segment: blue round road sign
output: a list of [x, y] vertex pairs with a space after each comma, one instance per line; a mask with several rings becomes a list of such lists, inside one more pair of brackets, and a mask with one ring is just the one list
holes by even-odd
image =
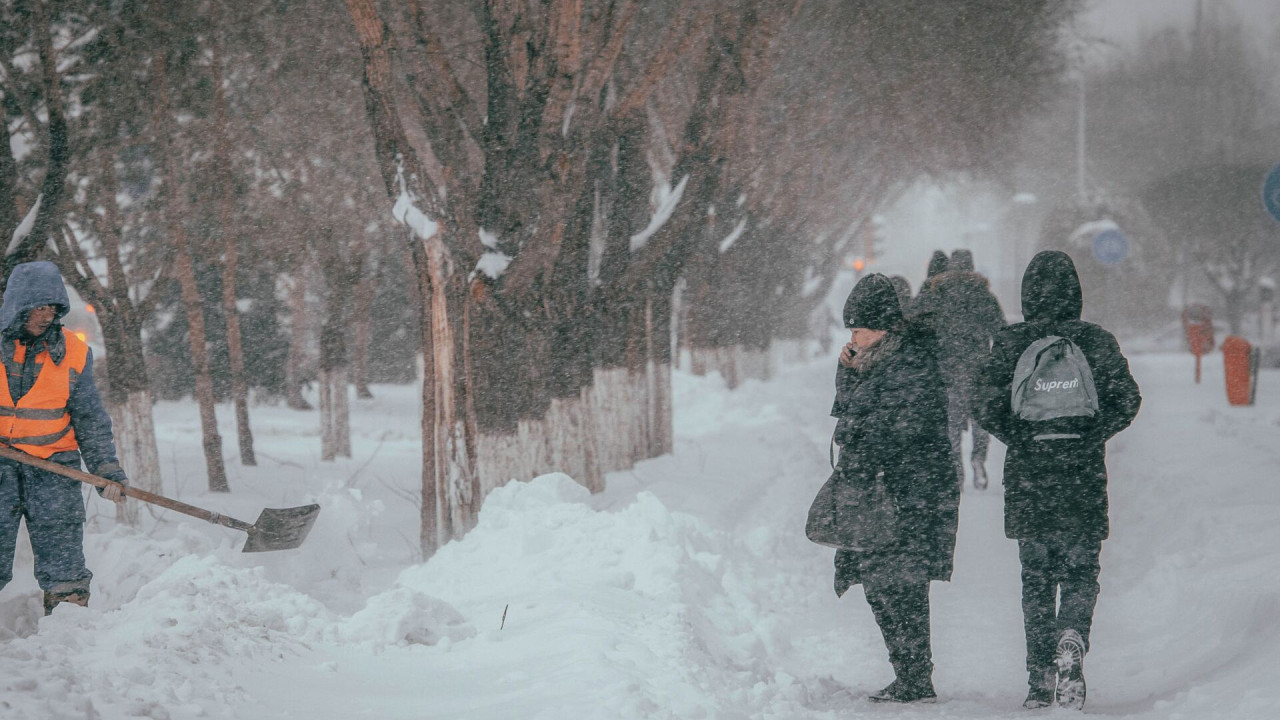
[[1264, 181], [1262, 192], [1264, 206], [1269, 213], [1280, 222], [1280, 165], [1277, 166], [1271, 170]]
[[1127, 238], [1119, 229], [1111, 228], [1099, 232], [1095, 237], [1093, 243], [1093, 253], [1096, 259], [1103, 263], [1108, 265], [1116, 263], [1127, 257], [1129, 246]]

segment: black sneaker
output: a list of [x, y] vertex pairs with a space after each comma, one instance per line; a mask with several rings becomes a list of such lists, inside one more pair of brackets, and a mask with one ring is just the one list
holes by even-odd
[[1024, 709], [1039, 709], [1047, 707], [1053, 704], [1057, 677], [1056, 670], [1048, 670], [1041, 672], [1030, 673], [1028, 694], [1023, 704]]
[[1083, 708], [1086, 696], [1086, 687], [1083, 671], [1083, 660], [1085, 652], [1084, 641], [1075, 629], [1067, 629], [1061, 633], [1057, 646], [1055, 663], [1057, 668], [1056, 689], [1056, 703], [1060, 708], [1079, 710]]
[[926, 680], [920, 683], [905, 683], [899, 680], [894, 680], [891, 684], [880, 691], [869, 696], [869, 700], [874, 703], [932, 703], [937, 701], [936, 694], [930, 680]]

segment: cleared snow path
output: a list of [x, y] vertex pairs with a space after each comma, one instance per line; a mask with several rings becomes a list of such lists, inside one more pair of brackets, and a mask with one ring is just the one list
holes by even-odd
[[[0, 594], [0, 718], [801, 718], [1028, 718], [1018, 706], [1025, 692], [1016, 543], [1003, 538], [999, 444], [992, 444], [992, 489], [964, 492], [954, 582], [933, 584], [933, 632], [939, 705], [904, 708], [873, 706], [864, 697], [892, 679], [883, 643], [858, 589], [838, 601], [831, 589], [831, 551], [807, 543], [801, 530], [809, 500], [826, 476], [832, 365], [826, 360], [788, 368], [775, 380], [726, 391], [718, 379], [676, 375], [676, 452], [608, 477], [608, 491], [593, 498], [565, 475], [510, 485], [488, 498], [477, 529], [424, 564], [413, 562], [417, 444], [414, 390], [381, 386], [374, 401], [353, 401], [354, 459], [320, 464], [315, 415], [264, 407], [254, 414], [262, 468], [232, 468], [232, 497], [203, 494], [198, 426], [192, 405], [161, 403], [157, 418], [169, 493], [252, 520], [257, 508], [318, 501], [325, 507], [311, 539], [296, 554], [240, 555], [237, 535], [159, 514], [139, 533], [114, 527], [101, 501], [93, 501], [87, 553], [96, 575], [92, 608], [65, 607], [40, 620], [29, 549], [21, 549], [13, 583]], [[1157, 355], [1133, 358], [1146, 401], [1136, 424], [1110, 445], [1113, 536], [1105, 545], [1093, 651], [1088, 657], [1089, 714], [1136, 718], [1271, 718], [1280, 706], [1274, 675], [1280, 666], [1280, 482], [1280, 372], [1264, 371], [1256, 408], [1226, 407], [1218, 358], [1208, 361], [1202, 386], [1192, 385], [1189, 358]]]

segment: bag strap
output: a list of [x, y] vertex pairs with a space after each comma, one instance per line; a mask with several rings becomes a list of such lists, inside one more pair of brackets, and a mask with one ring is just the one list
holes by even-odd
[[832, 470], [836, 470], [836, 435], [834, 431], [829, 446], [829, 459]]

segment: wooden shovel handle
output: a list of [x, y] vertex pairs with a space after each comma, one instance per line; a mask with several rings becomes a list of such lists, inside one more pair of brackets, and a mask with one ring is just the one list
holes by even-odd
[[7, 445], [0, 443], [0, 458], [5, 458], [100, 488], [106, 488], [113, 485], [119, 486], [125, 496], [162, 507], [216, 524], [246, 532], [252, 531], [253, 526], [248, 523], [159, 495], [118, 483], [44, 459], [39, 458]]

